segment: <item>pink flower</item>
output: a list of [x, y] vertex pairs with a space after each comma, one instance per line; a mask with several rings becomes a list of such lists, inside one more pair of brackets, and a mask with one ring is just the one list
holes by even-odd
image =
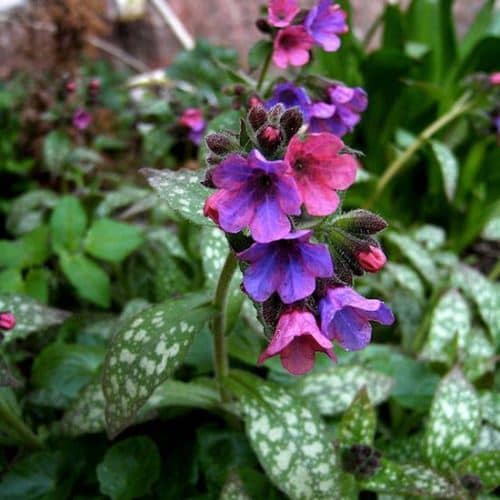
[[319, 216], [329, 215], [335, 211], [339, 203], [339, 198], [335, 190], [344, 190], [354, 183], [356, 175], [356, 163], [353, 157], [348, 154], [338, 154], [344, 145], [340, 139], [332, 134], [326, 133], [308, 134], [303, 140], [298, 136], [294, 136], [289, 144], [284, 158], [291, 166], [302, 201], [310, 215]]
[[269, 345], [259, 358], [258, 363], [260, 364], [269, 358], [279, 354], [284, 368], [293, 375], [300, 375], [306, 373], [314, 367], [315, 352], [319, 351], [323, 352], [333, 360], [335, 359], [331, 341], [322, 334], [314, 317], [310, 312], [294, 310], [281, 314], [277, 327]]
[[268, 10], [268, 23], [276, 27], [282, 28], [288, 26], [295, 16], [300, 11], [297, 0], [270, 0]]
[[489, 77], [490, 84], [493, 86], [499, 86], [500, 84], [500, 72], [494, 72], [496, 73], [492, 73]]
[[183, 113], [179, 119], [179, 124], [189, 129], [189, 138], [194, 144], [199, 145], [201, 141], [205, 127], [205, 121], [201, 110], [197, 108], [187, 108]]
[[74, 114], [72, 119], [72, 123], [74, 127], [78, 130], [82, 131], [88, 128], [92, 121], [92, 117], [86, 110], [82, 109], [77, 109]]
[[357, 256], [358, 262], [362, 268], [366, 271], [374, 273], [378, 271], [383, 268], [387, 261], [387, 259], [383, 251], [378, 247], [371, 245], [369, 252], [360, 252]]
[[304, 66], [309, 60], [310, 56], [309, 52], [314, 42], [303, 26], [289, 26], [279, 31], [274, 41], [273, 62], [280, 68], [285, 69], [289, 64], [293, 66]]
[[219, 212], [217, 206], [219, 202], [224, 195], [223, 191], [219, 190], [209, 196], [205, 202], [204, 208], [203, 210], [204, 216], [210, 218], [215, 224], [219, 225]]
[[0, 312], [0, 330], [9, 330], [13, 329], [16, 325], [16, 320], [14, 316], [11, 312]]

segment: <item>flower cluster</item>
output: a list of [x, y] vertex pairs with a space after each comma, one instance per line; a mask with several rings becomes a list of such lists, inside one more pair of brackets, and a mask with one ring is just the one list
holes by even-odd
[[89, 109], [97, 103], [101, 87], [101, 81], [97, 78], [91, 78], [85, 86], [73, 79], [68, 79], [63, 82], [63, 86], [61, 90], [61, 96], [72, 110], [71, 124], [77, 131], [82, 132], [86, 130], [93, 122], [93, 118]]
[[234, 247], [243, 270], [243, 289], [258, 307], [264, 325], [273, 332], [268, 346], [259, 358], [260, 362], [279, 354], [283, 365], [292, 374], [303, 374], [314, 366], [315, 352], [319, 351], [334, 359], [334, 342], [346, 350], [359, 350], [369, 343], [372, 329], [371, 320], [388, 326], [393, 320], [393, 314], [382, 301], [364, 298], [351, 288], [352, 276], [379, 270], [385, 263], [385, 255], [371, 235], [385, 228], [385, 223], [379, 216], [360, 210], [335, 216], [340, 204], [339, 192], [348, 189], [355, 181], [357, 165], [355, 160], [339, 137], [329, 132], [314, 132], [300, 133], [305, 115], [297, 106], [287, 109], [279, 102], [268, 111], [261, 104], [251, 108], [240, 135], [224, 132], [208, 135], [206, 141], [210, 153], [207, 159], [210, 166], [204, 184], [216, 189], [205, 202], [204, 213], [226, 232], [230, 242], [241, 241]]
[[310, 52], [314, 44], [320, 46], [327, 51], [335, 51], [339, 49], [341, 43], [339, 35], [345, 34], [348, 30], [346, 22], [346, 14], [338, 4], [332, 4], [331, 0], [320, 0], [316, 6], [308, 11], [301, 11], [298, 4], [298, 0], [270, 0], [269, 5], [267, 22], [270, 27], [274, 37], [272, 59], [276, 66], [283, 69], [289, 66], [303, 66], [310, 60]]
[[281, 102], [286, 108], [298, 107], [301, 111], [309, 130], [316, 133], [323, 132], [328, 132], [340, 137], [352, 131], [361, 119], [361, 113], [367, 108], [368, 102], [366, 91], [359, 87], [352, 88], [337, 82], [321, 82], [318, 86], [319, 95], [317, 99], [311, 99], [305, 88], [297, 86], [289, 82], [277, 84], [272, 95], [265, 103], [267, 110]]

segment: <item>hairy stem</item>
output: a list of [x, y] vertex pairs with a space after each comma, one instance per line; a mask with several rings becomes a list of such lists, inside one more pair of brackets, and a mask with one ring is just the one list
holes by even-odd
[[226, 403], [230, 398], [228, 391], [223, 386], [222, 379], [228, 375], [229, 369], [229, 365], [227, 351], [226, 332], [227, 324], [227, 307], [229, 288], [231, 280], [236, 269], [237, 261], [234, 253], [230, 250], [223, 267], [216, 288], [214, 300], [214, 306], [218, 313], [214, 320], [212, 325], [213, 331], [213, 341], [214, 369], [215, 375], [218, 385], [221, 401]]
[[272, 58], [272, 49], [268, 54], [265, 60], [261, 70], [256, 88], [257, 92], [261, 90], [271, 62]]
[[420, 148], [435, 134], [459, 116], [467, 112], [473, 107], [473, 103], [469, 100], [469, 95], [466, 94], [457, 101], [448, 112], [429, 125], [426, 129], [424, 129], [411, 145], [399, 156], [391, 163], [377, 183], [373, 194], [364, 206], [364, 208], [370, 208], [379, 197], [391, 180], [397, 175]]

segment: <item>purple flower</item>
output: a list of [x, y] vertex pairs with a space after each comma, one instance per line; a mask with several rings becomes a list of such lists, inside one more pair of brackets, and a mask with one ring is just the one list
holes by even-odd
[[352, 88], [341, 85], [334, 85], [328, 88], [328, 94], [329, 102], [324, 102], [314, 103], [311, 108], [310, 132], [329, 132], [341, 137], [354, 129], [355, 125], [360, 121], [362, 112], [366, 109], [368, 102], [366, 93], [361, 87]]
[[394, 322], [394, 317], [392, 312], [382, 301], [374, 299], [367, 299], [348, 287], [329, 288], [325, 298], [320, 301], [319, 308], [321, 319], [321, 331], [332, 341], [336, 340], [346, 351], [353, 351], [362, 349], [370, 342], [372, 329], [370, 321], [374, 321], [388, 326]]
[[92, 116], [85, 110], [80, 108], [76, 110], [73, 116], [72, 121], [73, 126], [77, 129], [81, 131], [87, 129], [90, 125], [92, 121]]
[[316, 43], [321, 46], [326, 51], [335, 51], [339, 49], [341, 42], [338, 34], [344, 34], [348, 31], [348, 27], [346, 23], [346, 13], [342, 10], [338, 4], [331, 5], [331, 0], [321, 0], [309, 13], [305, 21], [305, 26], [307, 31]]
[[270, 0], [268, 10], [268, 21], [270, 25], [281, 28], [288, 26], [295, 16], [300, 11], [297, 0]]
[[230, 155], [219, 165], [213, 171], [212, 180], [216, 187], [221, 188], [221, 194], [217, 193], [209, 198], [212, 204], [211, 208], [218, 212], [219, 227], [230, 233], [236, 233], [249, 226], [252, 237], [258, 242], [264, 243], [279, 239], [287, 235], [291, 229], [291, 225], [287, 215], [300, 215], [301, 200], [289, 164], [284, 161], [267, 161], [258, 150], [253, 150], [247, 158], [237, 154]]
[[282, 240], [270, 242], [266, 244], [256, 243], [238, 255], [240, 259], [250, 263], [249, 267], [244, 271], [243, 285], [247, 293], [257, 302], [265, 302], [276, 290], [284, 304], [289, 304], [307, 297], [315, 291], [315, 278], [320, 277], [327, 278], [333, 275], [333, 265], [327, 246], [322, 244], [315, 244], [308, 241], [313, 232], [304, 230], [287, 234]]
[[274, 106], [279, 103], [283, 104], [286, 109], [294, 107], [298, 107], [302, 113], [304, 121], [308, 122], [310, 107], [312, 103], [306, 91], [303, 87], [298, 87], [289, 82], [279, 84], [275, 87], [271, 98], [266, 101], [265, 105], [266, 109], [270, 109]]

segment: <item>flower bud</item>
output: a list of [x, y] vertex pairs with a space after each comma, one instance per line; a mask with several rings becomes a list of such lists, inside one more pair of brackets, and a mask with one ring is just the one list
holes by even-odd
[[7, 331], [13, 329], [16, 325], [16, 320], [14, 316], [11, 312], [0, 312], [0, 330], [5, 330]]
[[348, 232], [359, 235], [371, 235], [379, 232], [387, 227], [386, 221], [381, 217], [368, 211], [360, 209], [357, 209], [344, 214], [336, 219], [334, 225]]
[[248, 100], [248, 108], [252, 108], [259, 105], [262, 105], [263, 103], [261, 99], [257, 94], [254, 94], [250, 96]]
[[491, 86], [500, 86], [500, 72], [496, 72], [489, 75], [489, 82]]
[[235, 144], [230, 138], [225, 135], [221, 133], [212, 133], [207, 136], [205, 140], [208, 148], [214, 153], [219, 156], [223, 156], [235, 150]]
[[101, 83], [100, 79], [96, 78], [92, 78], [88, 84], [88, 89], [92, 96], [96, 96], [99, 92], [101, 88]]
[[258, 30], [262, 32], [263, 33], [268, 34], [272, 33], [272, 28], [269, 24], [267, 20], [264, 18], [258, 18], [255, 24]]
[[283, 104], [279, 103], [272, 107], [268, 113], [268, 119], [270, 123], [274, 125], [278, 125], [280, 122], [281, 117], [284, 113], [285, 112], [285, 108]]
[[342, 459], [342, 464], [344, 471], [351, 473], [363, 479], [369, 478], [375, 474], [380, 467], [381, 453], [367, 445], [357, 444], [352, 446], [344, 452]]
[[483, 488], [483, 484], [480, 478], [474, 475], [470, 474], [466, 474], [459, 479], [463, 487], [473, 496], [477, 495]]
[[264, 107], [260, 103], [249, 110], [248, 116], [248, 120], [251, 126], [254, 131], [258, 131], [267, 121], [267, 113]]
[[382, 269], [386, 263], [387, 259], [384, 253], [380, 248], [376, 246], [370, 245], [369, 251], [365, 252], [359, 252], [357, 256], [358, 262], [363, 269], [368, 272], [375, 273]]
[[[205, 173], [205, 177], [203, 181], [200, 181], [202, 185], [208, 188], [214, 189], [216, 187], [212, 179], [214, 168], [208, 168]], [[218, 164], [220, 161], [219, 157], [210, 156], [208, 158], [207, 156], [207, 161], [210, 165], [214, 165]]]
[[303, 117], [298, 107], [294, 107], [285, 111], [281, 117], [280, 121], [280, 125], [284, 133], [285, 137], [287, 141], [298, 132], [301, 127], [303, 123]]
[[77, 84], [75, 80], [70, 80], [66, 82], [65, 86], [65, 90], [67, 94], [72, 94], [76, 91], [77, 87]]
[[280, 130], [270, 125], [269, 125], [259, 133], [257, 137], [258, 143], [264, 152], [269, 154], [274, 152], [279, 146], [281, 142], [281, 134]]

